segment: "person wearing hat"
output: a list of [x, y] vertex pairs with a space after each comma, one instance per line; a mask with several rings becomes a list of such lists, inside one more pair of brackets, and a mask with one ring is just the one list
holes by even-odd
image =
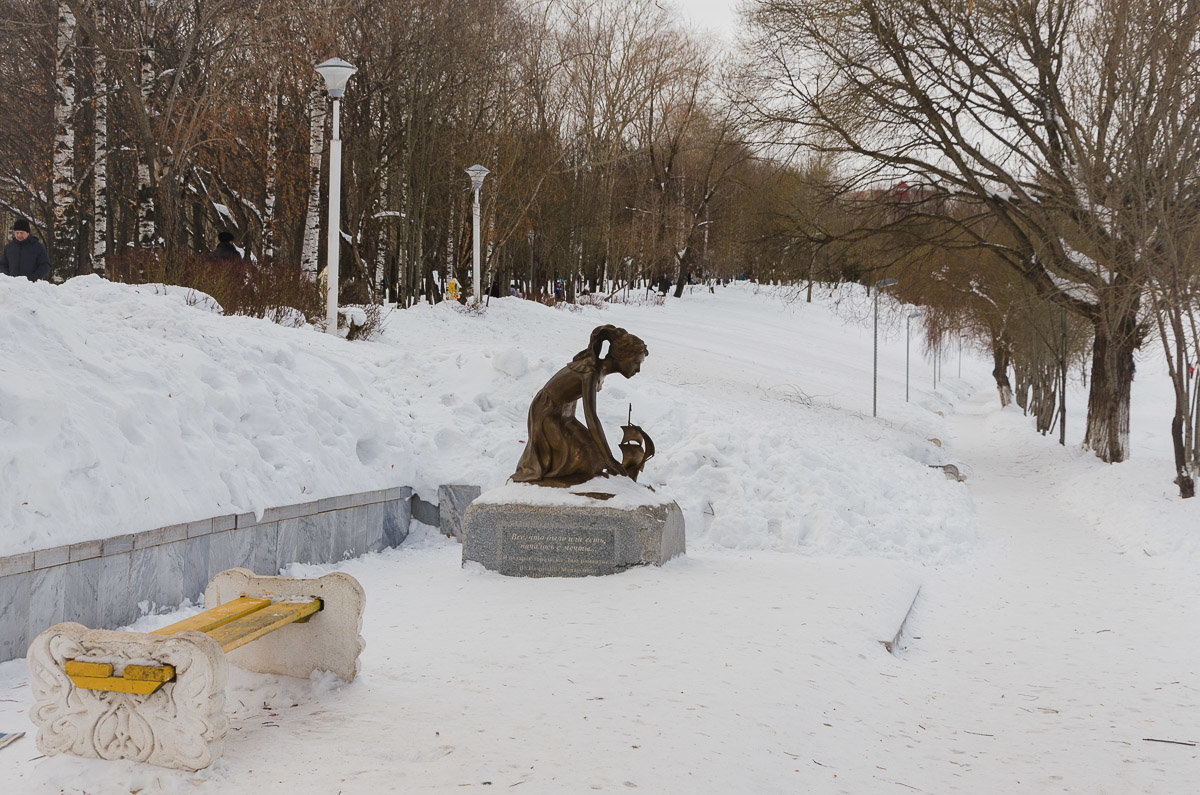
[[32, 236], [29, 221], [20, 217], [13, 225], [13, 240], [8, 243], [0, 254], [0, 273], [16, 277], [25, 276], [29, 281], [47, 280], [50, 272], [50, 262], [47, 250], [37, 237]]
[[219, 243], [212, 252], [212, 256], [220, 260], [242, 260], [242, 253], [233, 243], [234, 235], [227, 231], [222, 231], [218, 236]]

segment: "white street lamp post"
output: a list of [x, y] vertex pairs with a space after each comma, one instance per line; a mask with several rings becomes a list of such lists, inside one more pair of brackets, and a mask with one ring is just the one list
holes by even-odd
[[906, 324], [906, 402], [909, 402], [909, 383], [910, 361], [911, 320], [921, 316], [921, 312], [912, 312], [907, 315]]
[[324, 79], [328, 93], [332, 101], [332, 133], [330, 143], [329, 204], [326, 279], [327, 297], [326, 305], [327, 319], [327, 332], [337, 335], [338, 321], [338, 290], [340, 247], [340, 211], [342, 142], [339, 134], [340, 110], [339, 100], [343, 95], [347, 81], [358, 69], [340, 58], [332, 58], [316, 66], [316, 70]]
[[877, 383], [878, 361], [878, 316], [879, 294], [880, 290], [896, 284], [897, 280], [893, 278], [886, 278], [878, 280], [875, 284], [874, 309], [873, 374], [873, 417], [877, 417]]
[[465, 170], [471, 180], [474, 194], [473, 209], [473, 292], [475, 303], [479, 304], [481, 300], [480, 229], [480, 192], [484, 179], [490, 172], [484, 166], [477, 164]]

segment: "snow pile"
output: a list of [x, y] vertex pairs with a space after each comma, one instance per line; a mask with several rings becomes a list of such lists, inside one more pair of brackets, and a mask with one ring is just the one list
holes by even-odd
[[80, 277], [58, 287], [16, 279], [0, 279], [0, 475], [0, 555], [137, 531], [223, 514], [250, 511], [402, 483], [413, 478], [411, 437], [397, 420], [395, 396], [380, 390], [367, 351], [307, 330], [288, 330], [264, 321], [218, 315], [190, 304], [187, 291], [113, 284], [96, 277]]
[[[504, 485], [524, 447], [526, 409], [537, 390], [582, 347], [594, 325], [622, 325], [647, 341], [651, 356], [635, 379], [609, 376], [600, 395], [600, 415], [614, 445], [629, 415], [653, 437], [658, 449], [641, 480], [681, 503], [691, 542], [734, 548], [876, 555], [935, 562], [973, 542], [975, 517], [965, 488], [928, 466], [944, 462], [947, 450], [928, 440], [945, 436], [940, 399], [925, 395], [925, 404], [900, 403], [904, 337], [885, 333], [880, 388], [888, 390], [879, 420], [868, 417], [870, 384], [862, 381], [863, 363], [871, 361], [870, 328], [848, 327], [831, 305], [787, 303], [745, 284], [695, 293], [662, 306], [616, 305], [569, 310], [508, 298], [493, 301], [482, 316], [449, 304], [391, 312], [379, 341], [349, 343], [314, 331], [216, 314], [195, 293], [173, 288], [133, 287], [82, 276], [58, 287], [0, 278], [0, 486], [0, 555], [395, 485], [410, 485], [429, 500], [442, 483], [476, 483], [486, 491]], [[862, 292], [850, 287], [834, 299], [863, 304]]]

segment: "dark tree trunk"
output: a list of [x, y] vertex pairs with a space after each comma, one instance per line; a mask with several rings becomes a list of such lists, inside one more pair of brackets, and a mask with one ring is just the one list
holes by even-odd
[[1113, 322], [1106, 323], [1103, 317], [1094, 322], [1094, 339], [1087, 421], [1084, 445], [1105, 462], [1116, 463], [1126, 460], [1129, 454], [1129, 422], [1131, 383], [1134, 376], [1134, 353], [1140, 345], [1141, 337], [1137, 322], [1137, 312], [1139, 300], [1127, 301], [1126, 307]]
[[1195, 496], [1195, 482], [1187, 470], [1185, 448], [1183, 440], [1184, 413], [1187, 408], [1181, 403], [1177, 393], [1176, 406], [1176, 412], [1171, 424], [1171, 433], [1177, 471], [1175, 482], [1179, 487], [1181, 499], [1191, 498]]
[[1002, 336], [992, 340], [992, 348], [994, 367], [992, 373], [996, 383], [1002, 408], [1010, 405], [1013, 401], [1013, 390], [1007, 373], [1011, 362], [1011, 354], [1009, 346]]
[[[1171, 324], [1172, 336], [1175, 341], [1174, 362], [1170, 361], [1172, 351], [1168, 348], [1168, 361], [1175, 399], [1174, 412], [1171, 424], [1171, 436], [1177, 476], [1174, 482], [1179, 486], [1181, 498], [1185, 499], [1195, 497], [1195, 484], [1188, 467], [1187, 445], [1185, 439], [1185, 429], [1189, 413], [1188, 398], [1185, 382], [1187, 367], [1186, 341], [1180, 310], [1177, 306], [1167, 310]], [[1160, 314], [1160, 332], [1166, 342], [1166, 335], [1161, 326], [1161, 312]]]

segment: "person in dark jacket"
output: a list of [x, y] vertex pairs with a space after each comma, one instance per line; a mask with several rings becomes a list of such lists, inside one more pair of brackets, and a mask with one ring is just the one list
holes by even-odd
[[212, 256], [220, 260], [242, 260], [242, 253], [233, 243], [234, 235], [226, 230], [218, 234], [219, 242], [217, 246], [212, 252]]
[[0, 255], [0, 273], [16, 277], [25, 276], [29, 281], [47, 280], [50, 272], [50, 262], [47, 249], [36, 237], [32, 236], [29, 221], [21, 217], [13, 224], [13, 240], [7, 244]]

